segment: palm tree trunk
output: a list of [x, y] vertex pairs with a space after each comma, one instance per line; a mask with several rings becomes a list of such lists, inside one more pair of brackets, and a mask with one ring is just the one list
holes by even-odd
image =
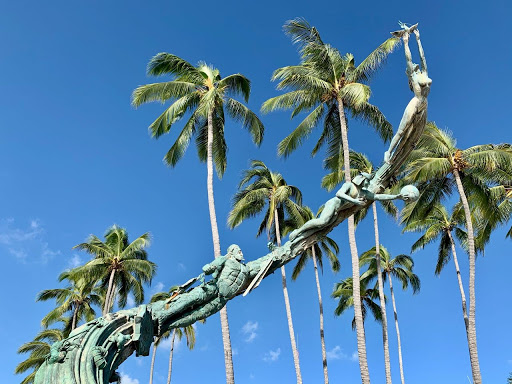
[[112, 311], [114, 305], [116, 293], [117, 287], [115, 283], [114, 283], [111, 290], [109, 301], [109, 305], [107, 309], [107, 313], [111, 311]]
[[380, 247], [378, 220], [376, 203], [374, 202], [372, 206], [374, 218], [374, 226], [376, 249], [376, 259], [377, 273], [379, 296], [381, 309], [382, 321], [383, 344], [384, 348], [385, 366], [386, 384], [392, 384], [391, 375], [390, 360], [387, 323], [387, 316], [386, 312], [385, 299], [381, 266]]
[[[294, 362], [295, 370], [296, 372], [297, 384], [302, 384], [302, 378], [301, 374], [298, 349], [296, 345], [295, 337], [290, 304], [288, 295], [285, 270], [284, 265], [279, 269], [281, 269], [283, 292], [284, 298], [289, 331]], [[277, 211], [277, 209], [274, 210], [275, 225], [277, 244], [279, 246], [281, 246], [281, 242], [279, 222]]]
[[158, 342], [158, 338], [154, 343], [152, 357], [151, 363], [150, 374], [149, 384], [151, 384], [153, 383], [153, 379], [154, 367], [156, 355], [157, 347], [158, 347], [156, 343]]
[[464, 210], [468, 235], [469, 261], [469, 303], [468, 326], [467, 334], [473, 380], [473, 384], [481, 384], [482, 382], [479, 364], [476, 333], [476, 324], [475, 311], [476, 307], [475, 298], [475, 255], [474, 234], [469, 204], [460, 177], [459, 171], [455, 168], [453, 171], [455, 178], [458, 190]]
[[176, 330], [174, 329], [172, 334], [171, 343], [170, 353], [169, 360], [169, 366], [168, 373], [167, 384], [170, 384], [171, 380], [172, 367], [173, 357], [174, 345], [176, 333]]
[[401, 382], [403, 384], [405, 383], [404, 377], [403, 366], [402, 358], [401, 341], [398, 320], [396, 305], [393, 288], [391, 275], [389, 274], [388, 273], [391, 296], [394, 314], [395, 324], [397, 336], [398, 354], [399, 359], [399, 363]]
[[[220, 243], [215, 208], [213, 188], [213, 114], [211, 110], [208, 114], [207, 154], [207, 182], [208, 202], [211, 226], [214, 249], [214, 254], [215, 258], [221, 256]], [[226, 379], [226, 384], [234, 384], [234, 372], [232, 358], [232, 353], [229, 330], [228, 316], [226, 306], [220, 310], [221, 327], [224, 352]]]
[[314, 246], [311, 246], [314, 269], [317, 289], [319, 305], [320, 321], [320, 334], [322, 354], [323, 367], [324, 377], [324, 383], [327, 384], [329, 383], [328, 375], [327, 362], [326, 349], [324, 335], [324, 330], [323, 307], [322, 299], [317, 263], [316, 255], [315, 251]]
[[[352, 265], [354, 309], [356, 325], [358, 356], [362, 382], [364, 384], [370, 384], [370, 378], [366, 353], [365, 335], [362, 311], [360, 288], [360, 276], [359, 259], [355, 235], [355, 227], [353, 215], [348, 218], [348, 234]], [[343, 103], [341, 97], [338, 97], [338, 109], [339, 113], [342, 143], [343, 149], [344, 164], [345, 182], [351, 182], [349, 152], [347, 129]]]
[[78, 308], [79, 310], [78, 304], [75, 304], [75, 307], [73, 311], [72, 322], [71, 327], [71, 331], [72, 331], [76, 328], [77, 324], [77, 320]]
[[451, 231], [447, 231], [448, 236], [450, 240], [452, 251], [453, 258], [455, 266], [461, 297], [463, 314], [466, 331], [468, 331], [468, 326], [469, 322], [467, 312], [467, 307], [465, 294], [460, 271], [455, 247], [455, 243], [451, 234]]
[[104, 317], [109, 311], [110, 306], [109, 308], [110, 297], [112, 289], [114, 278], [115, 273], [115, 269], [112, 269], [111, 274], [110, 272], [109, 282], [107, 290], [105, 297], [104, 305], [103, 309], [102, 314]]

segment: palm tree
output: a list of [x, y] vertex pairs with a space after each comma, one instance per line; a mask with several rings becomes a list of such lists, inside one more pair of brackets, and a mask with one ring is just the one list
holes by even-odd
[[[183, 328], [176, 328], [172, 330], [168, 330], [155, 340], [153, 350], [151, 365], [149, 384], [152, 384], [153, 380], [154, 365], [155, 361], [157, 348], [162, 341], [171, 337], [171, 341], [169, 363], [167, 384], [170, 384], [171, 380], [172, 367], [175, 339], [177, 335], [179, 341], [185, 335], [187, 345], [190, 350], [194, 348], [196, 339], [194, 326], [191, 325]], [[153, 295], [150, 301], [152, 303], [163, 300], [169, 299], [180, 288], [177, 286], [172, 286], [168, 292], [160, 292]]]
[[[324, 376], [324, 383], [328, 384], [329, 380], [328, 378], [327, 359], [326, 349], [324, 335], [323, 302], [321, 292], [319, 275], [318, 270], [318, 264], [323, 272], [323, 257], [324, 251], [334, 272], [338, 272], [340, 265], [337, 256], [339, 252], [339, 248], [336, 242], [329, 237], [325, 237], [311, 247], [305, 252], [301, 254], [292, 272], [292, 280], [296, 280], [306, 265], [307, 261], [311, 259], [313, 263], [317, 290], [319, 304], [320, 322], [320, 335]], [[298, 222], [292, 223], [292, 225], [285, 225], [281, 234], [285, 235], [289, 232], [300, 227], [306, 222], [316, 217], [308, 206], [302, 206], [302, 219]]]
[[45, 301], [51, 299], [56, 299], [57, 307], [46, 315], [41, 321], [41, 325], [46, 328], [51, 324], [59, 320], [62, 316], [68, 312], [72, 312], [71, 319], [71, 330], [75, 329], [80, 321], [83, 320], [86, 322], [91, 321], [96, 317], [96, 313], [91, 305], [94, 304], [101, 308], [104, 300], [104, 296], [98, 287], [94, 287], [94, 283], [83, 280], [76, 280], [71, 277], [68, 272], [64, 272], [61, 276], [61, 280], [65, 278], [69, 281], [69, 285], [64, 288], [60, 288], [41, 291], [37, 296], [36, 301]]
[[[391, 384], [391, 368], [388, 337], [388, 330], [385, 298], [380, 260], [380, 245], [377, 206], [375, 201], [371, 205], [373, 211], [374, 223], [374, 229], [376, 249], [376, 262], [379, 298], [381, 313], [385, 367], [386, 383]], [[344, 181], [343, 162], [343, 158], [339, 153], [328, 157], [324, 162], [324, 168], [330, 171], [322, 180], [322, 186], [329, 191], [333, 190], [335, 187]], [[375, 168], [369, 159], [364, 154], [353, 151], [350, 151], [349, 155], [352, 177], [362, 172], [370, 174], [374, 172]], [[398, 216], [398, 209], [390, 199], [386, 201], [380, 201], [381, 206], [385, 212], [394, 217]], [[369, 211], [369, 207], [365, 207], [354, 214], [355, 223], [357, 224], [365, 218]]]
[[130, 243], [126, 229], [114, 225], [105, 232], [105, 243], [96, 236], [91, 234], [87, 242], [76, 245], [73, 249], [81, 249], [95, 257], [86, 264], [61, 275], [59, 279], [70, 278], [76, 281], [84, 281], [94, 284], [98, 282], [100, 287], [106, 291], [103, 309], [103, 315], [107, 314], [113, 306], [117, 294], [118, 296], [118, 304], [121, 309], [126, 306], [128, 294], [132, 292], [136, 304], [141, 304], [144, 300], [144, 294], [143, 283], [150, 283], [156, 271], [156, 264], [147, 260], [147, 253], [145, 249], [150, 243], [150, 233], [145, 233]]
[[422, 194], [412, 207], [406, 222], [415, 218], [423, 216], [422, 212], [431, 207], [443, 197], [451, 193], [455, 184], [464, 210], [468, 236], [467, 240], [469, 255], [469, 301], [468, 324], [468, 340], [473, 380], [475, 384], [482, 384], [477, 347], [475, 311], [476, 307], [475, 294], [475, 255], [476, 255], [473, 224], [467, 194], [471, 194], [476, 203], [483, 212], [489, 209], [490, 193], [486, 183], [491, 182], [502, 182], [504, 177], [510, 179], [510, 173], [503, 175], [499, 170], [510, 170], [512, 166], [512, 150], [510, 144], [492, 145], [494, 144], [477, 145], [464, 150], [458, 149], [456, 141], [450, 133], [439, 129], [433, 122], [428, 122], [418, 146], [410, 155], [410, 162], [406, 169], [406, 180], [419, 183]]
[[[506, 224], [512, 217], [512, 190], [502, 185], [498, 185], [490, 188], [490, 195], [494, 210], [493, 214], [489, 214], [489, 212], [483, 212], [480, 210], [478, 205], [473, 207], [475, 212], [477, 214], [478, 226], [477, 224], [478, 234], [475, 239], [476, 247], [481, 248], [490, 241], [491, 234], [498, 226]], [[512, 237], [512, 226], [507, 233], [506, 237]]]
[[35, 337], [33, 341], [23, 344], [17, 351], [18, 354], [25, 353], [30, 353], [29, 357], [17, 365], [15, 372], [17, 374], [21, 374], [31, 369], [32, 371], [20, 384], [30, 384], [34, 382], [35, 376], [38, 369], [45, 361], [50, 352], [51, 345], [66, 338], [71, 330], [70, 324], [72, 319], [64, 319], [62, 318], [58, 320], [64, 322], [64, 329], [46, 329], [42, 331]]
[[[366, 84], [375, 71], [400, 40], [396, 38], [389, 38], [356, 67], [354, 58], [352, 54], [341, 55], [339, 51], [330, 45], [323, 42], [317, 30], [301, 18], [286, 22], [284, 29], [301, 48], [301, 61], [299, 65], [280, 68], [275, 71], [272, 79], [279, 81], [277, 88], [290, 91], [268, 100], [261, 106], [264, 113], [280, 109], [293, 109], [292, 118], [303, 111], [311, 111], [292, 133], [279, 144], [278, 153], [286, 156], [296, 149], [318, 124], [324, 118], [324, 128], [312, 152], [314, 155], [328, 141], [328, 157], [338, 153], [343, 153], [345, 177], [346, 182], [351, 182], [346, 111], [375, 127], [380, 136], [386, 141], [392, 137], [392, 127], [377, 107], [369, 103], [370, 89]], [[348, 222], [349, 241], [352, 263], [359, 362], [363, 384], [368, 384], [370, 380], [366, 355], [366, 349], [361, 306], [359, 298], [359, 263], [355, 235], [354, 216], [349, 216]]]
[[[133, 91], [132, 104], [136, 107], [149, 102], [171, 100], [171, 105], [149, 127], [152, 137], [157, 138], [169, 132], [172, 125], [190, 112], [190, 116], [175, 142], [164, 157], [164, 161], [173, 168], [184, 154], [194, 133], [200, 160], [207, 163], [207, 189], [209, 210], [215, 258], [221, 256], [221, 252], [215, 208], [213, 188], [213, 162], [219, 177], [223, 176], [227, 162], [226, 156], [227, 146], [224, 137], [224, 110], [232, 118], [242, 124], [250, 133], [254, 142], [259, 146], [263, 138], [264, 128], [258, 117], [246, 106], [229, 96], [241, 95], [247, 103], [250, 93], [250, 81], [242, 74], [233, 74], [222, 79], [218, 69], [201, 62], [195, 67], [183, 59], [168, 53], [159, 53], [151, 59], [148, 65], [147, 73], [152, 76], [169, 75], [174, 76], [171, 81], [140, 86]], [[225, 306], [220, 313], [225, 359], [227, 384], [234, 383], [234, 374], [227, 311]]]
[[[266, 208], [264, 218], [258, 229], [257, 236], [266, 231], [270, 241], [274, 235], [277, 246], [281, 245], [282, 231], [280, 227], [285, 221], [285, 215], [292, 220], [300, 221], [301, 217], [301, 204], [302, 196], [300, 191], [297, 187], [288, 185], [281, 174], [270, 171], [262, 161], [252, 160], [251, 168], [245, 171], [239, 184], [239, 190], [234, 197], [231, 211], [228, 218], [228, 227], [234, 228], [242, 223], [245, 219], [256, 216]], [[296, 345], [292, 317], [287, 289], [285, 269], [283, 265], [281, 269], [283, 291], [293, 356], [297, 380], [297, 384], [302, 382], [299, 359], [299, 353]]]
[[[368, 311], [372, 313], [376, 321], [381, 322], [381, 310], [379, 306], [375, 301], [378, 297], [378, 289], [374, 288], [369, 288], [370, 280], [360, 277], [360, 289], [361, 305], [363, 317], [363, 322], [366, 318]], [[352, 277], [348, 277], [335, 285], [333, 292], [331, 297], [339, 299], [337, 307], [335, 309], [335, 315], [340, 316], [349, 308], [354, 307], [353, 282]], [[354, 315], [352, 322], [352, 329], [356, 330], [356, 320]]]
[[[462, 310], [467, 333], [469, 323], [467, 311], [466, 297], [460, 271], [455, 244], [454, 237], [458, 238], [463, 245], [467, 245], [467, 233], [463, 228], [465, 221], [463, 209], [462, 205], [459, 203], [454, 206], [450, 214], [442, 204], [437, 203], [425, 218], [417, 218], [410, 220], [404, 228], [404, 231], [408, 231], [425, 232], [413, 245], [411, 249], [412, 252], [423, 248], [427, 245], [440, 239], [438, 257], [435, 271], [435, 275], [439, 275], [444, 267], [450, 261], [450, 250], [453, 257], [462, 303]], [[403, 215], [407, 216], [409, 206], [404, 209]]]
[[[401, 254], [392, 259], [388, 251], [384, 246], [380, 245], [379, 250], [384, 282], [388, 277], [394, 314], [396, 333], [397, 333], [398, 349], [399, 363], [401, 379], [402, 384], [405, 384], [402, 357], [401, 343], [396, 304], [394, 294], [392, 276], [402, 283], [402, 288], [405, 290], [410, 284], [415, 294], [420, 290], [420, 281], [417, 275], [413, 273], [414, 262], [410, 256]], [[361, 265], [369, 264], [369, 268], [361, 277], [371, 279], [377, 277], [377, 251], [375, 246], [361, 255]]]

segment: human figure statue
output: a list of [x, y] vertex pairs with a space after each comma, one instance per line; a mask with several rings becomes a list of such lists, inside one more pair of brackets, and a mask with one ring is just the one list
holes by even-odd
[[[250, 271], [248, 267], [242, 263], [243, 258], [243, 254], [240, 248], [236, 245], [231, 245], [228, 249], [227, 255], [218, 257], [210, 263], [202, 267], [203, 273], [198, 276], [195, 280], [201, 281], [200, 285], [186, 292], [162, 302], [152, 303], [152, 309], [154, 313], [159, 313], [158, 318], [158, 329], [164, 329], [188, 326], [217, 312], [231, 299], [236, 296], [240, 289], [248, 280], [250, 276]], [[205, 280], [205, 275], [211, 275], [212, 279], [206, 283]]]
[[[384, 159], [385, 163], [391, 163], [398, 152], [402, 152], [408, 145], [415, 146], [424, 129], [427, 119], [427, 99], [432, 81], [428, 76], [427, 65], [420, 39], [420, 34], [416, 24], [410, 27], [400, 22], [402, 30], [391, 33], [395, 36], [402, 38], [404, 42], [405, 56], [407, 65], [406, 72], [409, 82], [410, 89], [414, 92], [414, 96], [408, 104], [405, 110], [397, 131], [391, 141], [389, 149], [385, 152]], [[412, 57], [409, 45], [409, 37], [411, 32], [415, 34], [421, 61], [421, 66], [412, 62]]]
[[367, 189], [371, 180], [371, 175], [363, 172], [357, 176], [350, 182], [345, 182], [338, 191], [335, 196], [326, 202], [322, 211], [319, 217], [308, 221], [304, 225], [290, 233], [289, 240], [294, 244], [306, 237], [332, 224], [336, 219], [340, 211], [354, 205], [362, 206], [366, 205], [367, 201], [381, 201], [397, 199], [408, 200], [409, 196], [405, 194], [389, 195], [391, 194], [376, 194]]
[[[188, 326], [221, 310], [227, 302], [239, 295], [246, 295], [258, 286], [262, 280], [284, 265], [303, 253], [322, 236], [326, 234], [348, 217], [376, 200], [402, 199], [406, 201], [418, 199], [419, 193], [415, 187], [405, 186], [398, 195], [382, 194], [396, 176], [419, 139], [426, 124], [427, 97], [431, 84], [417, 26], [409, 27], [401, 23], [402, 30], [393, 34], [403, 39], [407, 64], [407, 74], [414, 97], [407, 106], [397, 131], [385, 156], [385, 162], [373, 176], [363, 172], [351, 181], [344, 183], [334, 197], [326, 202], [323, 210], [319, 217], [311, 220], [290, 234], [290, 240], [280, 246], [269, 247], [271, 252], [244, 264], [242, 250], [236, 245], [231, 245], [226, 254], [203, 266], [202, 273], [183, 284], [171, 298], [108, 314], [82, 325], [71, 332], [69, 337], [53, 345], [43, 364], [35, 374], [34, 384], [68, 383], [73, 384], [106, 384], [118, 381], [120, 376], [115, 370], [131, 355], [147, 356], [155, 339], [172, 329]], [[408, 43], [410, 33], [415, 33], [421, 59], [421, 66], [413, 64]], [[207, 276], [211, 276], [211, 280], [205, 281]]]

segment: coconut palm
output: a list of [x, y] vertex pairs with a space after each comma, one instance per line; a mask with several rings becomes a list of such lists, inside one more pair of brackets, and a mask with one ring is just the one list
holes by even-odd
[[[379, 231], [377, 211], [377, 202], [371, 204], [373, 213], [375, 241], [377, 251], [376, 255], [377, 269], [377, 275], [382, 324], [383, 340], [385, 367], [386, 383], [391, 384], [391, 367], [389, 350], [388, 331], [385, 298], [380, 260], [380, 250]], [[330, 172], [322, 179], [322, 186], [329, 191], [331, 191], [344, 181], [344, 165], [343, 156], [337, 153], [326, 158], [324, 162], [324, 168]], [[372, 174], [376, 169], [366, 155], [351, 150], [349, 154], [351, 173], [353, 177], [362, 172]], [[379, 202], [384, 211], [395, 218], [398, 214], [398, 209], [391, 200]], [[363, 220], [367, 215], [370, 207], [368, 206], [358, 211], [354, 216], [356, 224]]]
[[[462, 205], [459, 203], [455, 205], [450, 214], [442, 204], [438, 203], [429, 212], [428, 216], [421, 218], [417, 218], [410, 220], [404, 228], [404, 231], [408, 231], [425, 232], [412, 246], [412, 252], [423, 248], [429, 244], [439, 240], [439, 246], [438, 257], [435, 269], [435, 274], [439, 275], [444, 267], [450, 261], [450, 252], [453, 257], [462, 303], [462, 311], [467, 332], [468, 320], [466, 297], [464, 290], [456, 251], [455, 238], [457, 238], [463, 245], [467, 244], [467, 233], [463, 227], [465, 224], [465, 219]], [[409, 206], [404, 209], [403, 215], [407, 216]]]
[[[281, 226], [285, 221], [285, 216], [296, 221], [301, 220], [301, 206], [302, 194], [298, 188], [287, 184], [282, 175], [271, 171], [262, 161], [252, 160], [251, 168], [245, 171], [239, 184], [239, 190], [234, 197], [231, 211], [228, 218], [228, 227], [233, 228], [239, 225], [246, 219], [257, 215], [265, 210], [264, 218], [258, 229], [257, 237], [266, 231], [269, 240], [275, 237], [275, 241], [280, 247], [282, 233]], [[283, 291], [293, 356], [297, 380], [297, 383], [302, 383], [298, 350], [296, 344], [291, 311], [287, 289], [285, 269], [283, 265], [281, 269]]]
[[[376, 301], [378, 297], [378, 289], [375, 287], [370, 289], [370, 280], [360, 277], [360, 289], [361, 305], [363, 317], [363, 322], [366, 318], [368, 312], [371, 312], [376, 321], [381, 322], [381, 309]], [[331, 295], [334, 298], [339, 299], [338, 304], [334, 311], [335, 315], [340, 316], [348, 309], [354, 306], [353, 283], [352, 277], [348, 277], [335, 285], [333, 292]], [[356, 330], [356, 320], [354, 315], [352, 322], [352, 329]]]
[[[373, 126], [386, 142], [392, 135], [392, 127], [378, 108], [368, 102], [371, 92], [367, 82], [389, 53], [396, 47], [400, 40], [396, 38], [390, 38], [383, 43], [356, 67], [353, 54], [342, 55], [337, 49], [323, 42], [317, 30], [302, 19], [297, 19], [286, 22], [284, 29], [292, 38], [293, 42], [299, 44], [301, 53], [301, 64], [280, 68], [274, 72], [272, 79], [279, 82], [277, 88], [289, 92], [268, 100], [261, 106], [264, 113], [280, 109], [292, 109], [292, 117], [304, 111], [310, 112], [296, 129], [279, 144], [277, 153], [287, 156], [300, 145], [323, 118], [323, 130], [312, 152], [315, 155], [324, 144], [328, 143], [327, 155], [343, 154], [345, 178], [347, 182], [351, 181], [346, 111], [351, 113], [352, 117], [359, 118]], [[354, 216], [348, 217], [348, 227], [354, 287], [359, 362], [363, 384], [370, 382], [366, 353], [365, 339], [360, 301], [356, 298], [359, 294], [359, 265], [357, 248], [355, 240], [355, 231]]]
[[[482, 212], [478, 206], [473, 207], [478, 217], [478, 226], [477, 224], [478, 234], [475, 239], [475, 244], [477, 244], [477, 248], [483, 248], [490, 240], [491, 233], [498, 227], [507, 223], [512, 217], [512, 190], [502, 185], [498, 185], [490, 188], [491, 201], [495, 204], [493, 215], [488, 212]], [[512, 226], [507, 233], [506, 237], [512, 237]]]
[[41, 291], [36, 298], [37, 301], [45, 301], [51, 299], [56, 299], [57, 307], [51, 311], [42, 319], [41, 324], [44, 328], [57, 321], [67, 312], [71, 312], [71, 330], [75, 329], [80, 321], [90, 322], [96, 317], [96, 313], [94, 309], [91, 305], [96, 305], [101, 308], [104, 300], [101, 289], [94, 287], [93, 283], [82, 280], [76, 281], [68, 275], [70, 274], [66, 272], [60, 276], [69, 280], [69, 285], [64, 288], [60, 288]]
[[150, 283], [156, 271], [156, 264], [148, 260], [146, 249], [150, 243], [150, 233], [145, 233], [130, 243], [126, 229], [113, 225], [104, 234], [105, 242], [101, 241], [97, 236], [91, 234], [87, 242], [76, 245], [73, 249], [81, 249], [95, 257], [84, 265], [62, 274], [59, 279], [70, 278], [76, 281], [83, 281], [94, 284], [98, 282], [100, 287], [106, 291], [103, 309], [103, 315], [107, 314], [113, 307], [116, 296], [118, 296], [118, 305], [121, 309], [126, 306], [128, 294], [132, 292], [136, 304], [141, 304], [144, 300], [144, 294], [143, 283]]
[[[162, 341], [171, 337], [170, 353], [167, 384], [170, 384], [171, 380], [172, 367], [174, 348], [176, 336], [180, 341], [184, 335], [185, 336], [187, 345], [190, 350], [194, 348], [196, 339], [195, 336], [195, 329], [192, 325], [182, 328], [177, 328], [167, 331], [155, 339], [153, 350], [151, 365], [149, 384], [152, 384], [153, 380], [154, 365], [156, 356], [156, 352], [158, 347]], [[168, 292], [160, 292], [153, 295], [150, 301], [152, 303], [163, 300], [169, 299], [180, 288], [177, 286], [172, 286]]]
[[[420, 281], [418, 276], [413, 273], [414, 261], [410, 256], [401, 254], [393, 258], [385, 247], [380, 244], [379, 253], [381, 260], [381, 265], [383, 272], [383, 277], [384, 283], [388, 278], [392, 302], [397, 336], [399, 363], [401, 380], [402, 384], [405, 383], [402, 357], [401, 342], [396, 305], [394, 294], [392, 277], [399, 280], [402, 284], [404, 291], [410, 284], [414, 293], [419, 292], [420, 286]], [[368, 269], [361, 277], [371, 279], [377, 277], [377, 250], [374, 246], [373, 248], [365, 252], [361, 256], [361, 265], [369, 265]]]
[[[320, 322], [320, 335], [324, 376], [324, 383], [328, 384], [329, 380], [328, 378], [327, 357], [324, 334], [323, 306], [318, 269], [319, 265], [323, 272], [323, 258], [324, 252], [327, 257], [334, 272], [338, 272], [340, 266], [338, 258], [339, 248], [336, 242], [329, 237], [325, 237], [311, 247], [305, 252], [301, 254], [292, 272], [292, 280], [296, 280], [306, 265], [307, 261], [311, 259], [313, 263], [317, 290], [319, 304]], [[301, 211], [302, 215], [300, 222], [294, 222], [291, 220], [286, 220], [282, 233], [284, 235], [301, 226], [306, 222], [318, 216], [320, 212], [315, 216], [309, 207], [303, 206]]]
[[473, 380], [475, 384], [482, 384], [479, 363], [477, 345], [475, 310], [476, 306], [475, 295], [475, 258], [476, 254], [473, 223], [471, 219], [471, 211], [467, 196], [470, 194], [484, 215], [492, 215], [491, 195], [486, 183], [502, 182], [510, 179], [510, 171], [512, 167], [512, 150], [510, 144], [492, 145], [494, 144], [478, 145], [462, 150], [457, 147], [456, 141], [451, 134], [438, 128], [433, 122], [428, 122], [417, 148], [410, 154], [410, 162], [406, 169], [406, 180], [420, 184], [421, 196], [413, 205], [405, 222], [423, 216], [428, 207], [432, 208], [440, 199], [452, 192], [455, 185], [464, 210], [468, 236], [467, 240], [469, 256], [469, 300], [468, 323], [468, 340]]
[[[171, 104], [149, 127], [151, 134], [155, 139], [169, 132], [172, 125], [183, 118], [189, 113], [188, 119], [178, 137], [163, 159], [169, 166], [174, 167], [186, 151], [191, 139], [195, 135], [200, 160], [207, 163], [207, 184], [208, 202], [215, 258], [221, 256], [221, 252], [215, 208], [213, 186], [213, 166], [214, 162], [218, 177], [222, 177], [226, 168], [227, 161], [226, 157], [227, 147], [224, 137], [225, 110], [230, 117], [239, 122], [249, 131], [254, 142], [259, 145], [263, 139], [264, 127], [258, 117], [244, 105], [230, 96], [242, 96], [247, 103], [250, 93], [250, 81], [242, 74], [233, 74], [222, 79], [218, 69], [204, 63], [194, 66], [177, 56], [167, 53], [159, 53], [150, 60], [147, 70], [148, 75], [156, 76], [169, 75], [173, 77], [171, 81], [140, 86], [133, 91], [132, 104], [137, 107], [145, 103], [156, 101], [165, 102], [170, 100]], [[234, 383], [234, 376], [227, 310], [225, 306], [220, 312], [225, 359], [227, 383]]]
[[17, 365], [15, 372], [17, 374], [22, 374], [32, 369], [32, 372], [22, 380], [21, 384], [30, 384], [34, 382], [35, 376], [38, 369], [45, 361], [50, 352], [50, 348], [53, 343], [60, 341], [66, 338], [71, 330], [71, 319], [67, 318], [62, 318], [58, 320], [63, 322], [64, 329], [46, 329], [42, 331], [35, 337], [33, 341], [23, 344], [17, 351], [18, 354], [26, 353], [30, 353], [29, 357]]

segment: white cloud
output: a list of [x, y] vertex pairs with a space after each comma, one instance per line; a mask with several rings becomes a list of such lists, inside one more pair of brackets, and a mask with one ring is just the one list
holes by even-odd
[[50, 249], [49, 250], [48, 244], [47, 242], [43, 242], [42, 245], [42, 249], [41, 258], [43, 263], [46, 263], [52, 259], [56, 256], [60, 254], [60, 251], [54, 251]]
[[7, 252], [23, 263], [30, 261], [37, 261], [42, 263], [46, 263], [60, 253], [60, 251], [53, 251], [45, 240], [45, 230], [37, 219], [30, 220], [26, 228], [21, 228], [17, 226], [14, 219], [10, 218], [8, 219], [0, 219], [0, 248], [4, 248]]
[[187, 269], [185, 265], [186, 264], [180, 263], [178, 263], [178, 267], [182, 270], [185, 271]]
[[232, 354], [233, 356], [237, 356], [239, 353], [238, 349], [236, 348], [232, 348]]
[[81, 265], [83, 263], [82, 259], [79, 254], [74, 254], [68, 261], [67, 267], [68, 269], [72, 269], [77, 267]]
[[129, 375], [122, 372], [121, 373], [121, 383], [124, 384], [139, 384], [139, 380], [138, 379], [134, 379], [129, 376]]
[[337, 345], [331, 350], [326, 352], [327, 358], [327, 359], [331, 360], [335, 360], [347, 358], [347, 355], [344, 353], [339, 345]]
[[134, 307], [135, 305], [135, 301], [133, 296], [131, 295], [133, 294], [129, 294], [127, 297], [127, 307], [130, 308]]
[[264, 355], [263, 360], [267, 362], [270, 362], [277, 361], [281, 353], [281, 352], [280, 348], [276, 348], [278, 349], [274, 351], [271, 350], [267, 353]]
[[9, 253], [14, 256], [20, 261], [22, 262], [26, 262], [27, 254], [24, 250], [19, 249], [9, 248]]
[[245, 341], [249, 343], [253, 341], [256, 338], [257, 334], [256, 332], [258, 328], [258, 322], [248, 321], [247, 321], [242, 328], [242, 333], [246, 336]]
[[350, 356], [342, 350], [342, 348], [338, 345], [337, 344], [334, 348], [326, 352], [327, 358], [327, 359], [332, 360], [348, 360], [353, 362], [357, 362], [358, 360], [358, 355], [357, 351], [354, 351]]
[[151, 291], [153, 295], [154, 294], [161, 292], [162, 292], [165, 286], [164, 283], [160, 282], [159, 282], [155, 284]]
[[135, 359], [134, 359], [137, 365], [138, 367], [139, 365], [139, 367], [143, 365], [144, 361], [144, 358], [142, 357], [135, 357]]

